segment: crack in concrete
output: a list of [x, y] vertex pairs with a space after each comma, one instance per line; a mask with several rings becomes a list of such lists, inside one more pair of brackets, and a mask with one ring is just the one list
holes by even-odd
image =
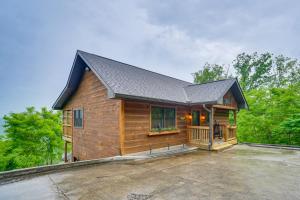
[[51, 175], [47, 175], [47, 176], [52, 183], [56, 188], [59, 194], [63, 195], [64, 199], [69, 200], [71, 199], [65, 194], [65, 193], [58, 185], [50, 176]]

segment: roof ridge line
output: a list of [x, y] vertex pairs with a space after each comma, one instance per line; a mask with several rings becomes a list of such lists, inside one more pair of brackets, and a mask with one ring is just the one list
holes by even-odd
[[102, 56], [92, 53], [86, 52], [87, 51], [78, 50], [76, 51], [81, 52], [93, 55], [99, 57], [109, 60], [123, 64], [127, 65], [131, 67], [146, 71], [162, 76], [163, 76], [177, 80], [187, 83], [191, 84], [193, 83], [183, 80], [167, 75], [156, 72], [146, 69], [133, 65], [123, 62], [119, 61], [109, 58]]
[[223, 81], [230, 80], [234, 80], [235, 79], [236, 81], [236, 78], [226, 78], [228, 79], [223, 79], [211, 81], [203, 83], [196, 83], [188, 85], [185, 87], [192, 86], [203, 85], [211, 83]]

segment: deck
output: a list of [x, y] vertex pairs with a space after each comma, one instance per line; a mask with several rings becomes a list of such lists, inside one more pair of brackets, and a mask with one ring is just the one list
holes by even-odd
[[[212, 134], [212, 143], [211, 150], [222, 150], [230, 147], [235, 144], [237, 144], [236, 131], [237, 127], [236, 126], [226, 125], [222, 125], [221, 127], [222, 133], [222, 137], [214, 137]], [[189, 126], [187, 127], [188, 133], [188, 143], [191, 145], [196, 146], [202, 149], [209, 150], [209, 139], [210, 127], [208, 126]]]

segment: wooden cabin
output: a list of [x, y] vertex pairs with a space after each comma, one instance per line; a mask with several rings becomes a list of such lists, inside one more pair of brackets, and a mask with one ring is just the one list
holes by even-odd
[[236, 132], [236, 111], [248, 107], [237, 79], [229, 79], [200, 84], [194, 84], [120, 62], [78, 50], [67, 82], [65, 87], [53, 106], [54, 109], [63, 110], [63, 138], [65, 142], [65, 152], [70, 144], [72, 148], [72, 156], [74, 160], [83, 160], [122, 155], [175, 145], [186, 144], [209, 150], [217, 150], [237, 143]]

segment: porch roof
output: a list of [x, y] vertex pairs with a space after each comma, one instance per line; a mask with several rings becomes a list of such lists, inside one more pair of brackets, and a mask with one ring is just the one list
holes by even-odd
[[107, 88], [109, 98], [125, 98], [156, 101], [161, 102], [184, 104], [188, 105], [190, 104], [217, 103], [223, 100], [223, 96], [228, 90], [232, 90], [233, 94], [237, 100], [239, 108], [247, 108], [247, 103], [236, 79], [228, 79], [202, 84], [195, 84], [157, 73], [137, 67], [117, 61], [89, 53], [78, 50], [76, 54], [70, 75], [66, 86], [61, 94], [56, 101], [53, 106], [54, 109], [62, 109], [64, 105], [72, 94], [76, 91], [82, 77], [85, 67], [91, 69], [99, 79]]

